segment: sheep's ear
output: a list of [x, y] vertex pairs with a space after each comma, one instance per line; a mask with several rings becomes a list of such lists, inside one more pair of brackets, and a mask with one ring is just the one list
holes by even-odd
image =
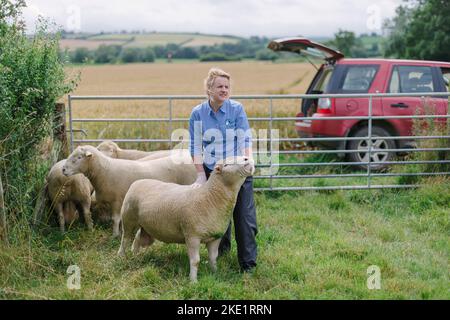
[[86, 151], [85, 154], [86, 157], [91, 157], [92, 155], [93, 154], [89, 151]]
[[214, 169], [215, 172], [221, 174], [222, 172], [222, 170], [223, 166], [219, 164], [217, 164]]

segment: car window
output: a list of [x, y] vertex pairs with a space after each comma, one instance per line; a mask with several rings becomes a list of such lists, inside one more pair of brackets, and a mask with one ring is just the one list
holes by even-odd
[[393, 71], [390, 83], [389, 90], [390, 93], [400, 93], [400, 83], [399, 74], [397, 69], [396, 67]]
[[325, 69], [319, 80], [317, 82], [314, 87], [314, 91], [319, 92], [325, 92], [332, 74], [333, 69]]
[[339, 88], [341, 92], [368, 92], [368, 91], [378, 69], [378, 66], [349, 66], [345, 74], [344, 79], [340, 88]]
[[389, 92], [394, 93], [410, 93], [431, 92], [435, 91], [433, 80], [432, 71], [431, 67], [423, 66], [396, 66], [393, 71], [389, 87]]
[[450, 69], [442, 69], [442, 73], [445, 85], [447, 91], [450, 91]]

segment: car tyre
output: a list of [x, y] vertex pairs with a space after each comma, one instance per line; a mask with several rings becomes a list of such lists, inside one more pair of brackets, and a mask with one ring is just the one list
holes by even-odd
[[[391, 161], [395, 157], [395, 152], [382, 150], [395, 149], [396, 147], [395, 141], [391, 139], [383, 139], [383, 137], [390, 137], [391, 135], [386, 129], [376, 126], [372, 126], [372, 150], [378, 150], [371, 153], [371, 170], [378, 171], [389, 167], [384, 163]], [[347, 150], [359, 150], [362, 152], [347, 153], [347, 160], [351, 162], [369, 162], [368, 139], [362, 139], [360, 140], [350, 140], [347, 144]], [[363, 127], [358, 129], [349, 136], [353, 137], [363, 137], [368, 136], [368, 127]], [[356, 165], [353, 167], [360, 169], [367, 169], [367, 165]]]

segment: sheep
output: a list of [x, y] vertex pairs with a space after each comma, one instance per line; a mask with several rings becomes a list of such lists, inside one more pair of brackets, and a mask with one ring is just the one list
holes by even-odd
[[86, 224], [89, 230], [93, 230], [93, 224], [90, 210], [91, 202], [91, 195], [93, 191], [93, 187], [87, 178], [80, 174], [69, 177], [63, 175], [62, 169], [67, 160], [62, 160], [55, 164], [50, 170], [46, 178], [48, 196], [58, 215], [58, 219], [61, 233], [65, 231], [65, 223], [71, 224], [78, 217], [78, 213], [76, 210], [76, 205], [82, 209]]
[[148, 179], [136, 181], [131, 186], [125, 198], [121, 209], [121, 213], [123, 230], [120, 248], [117, 255], [123, 256], [133, 237], [135, 235], [131, 251], [136, 254], [142, 245], [151, 245], [155, 239], [168, 243], [183, 243], [187, 245], [190, 264], [190, 280], [195, 283], [197, 279], [197, 271], [200, 260], [199, 251], [201, 243], [205, 243], [208, 250], [209, 260], [212, 270], [217, 271], [216, 263], [219, 243], [228, 226], [237, 198], [238, 193], [246, 178], [254, 173], [254, 165], [247, 158], [241, 157], [228, 158], [223, 162], [217, 163], [208, 181], [200, 187], [185, 186]]
[[111, 158], [119, 159], [136, 160], [144, 158], [147, 160], [159, 159], [165, 157], [170, 156], [172, 150], [164, 150], [149, 152], [142, 151], [138, 150], [128, 149], [121, 149], [114, 141], [107, 140], [98, 145], [97, 148], [100, 151], [105, 155]]
[[120, 212], [123, 200], [130, 186], [134, 181], [147, 178], [187, 185], [193, 183], [196, 179], [197, 175], [196, 170], [191, 157], [184, 154], [182, 157], [169, 157], [157, 159], [149, 161], [139, 161], [110, 158], [104, 155], [94, 147], [90, 146], [80, 146], [74, 150], [66, 162], [63, 168], [63, 172], [67, 177], [79, 173], [83, 173], [90, 181], [95, 189], [96, 202], [99, 205], [107, 204], [110, 210], [113, 221], [113, 236], [119, 236]]

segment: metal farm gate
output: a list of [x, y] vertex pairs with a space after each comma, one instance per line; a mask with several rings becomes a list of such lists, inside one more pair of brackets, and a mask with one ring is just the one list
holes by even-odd
[[[449, 111], [446, 115], [424, 114], [385, 116], [373, 116], [374, 99], [386, 97], [421, 97], [425, 105], [428, 97], [444, 99], [449, 93], [408, 93], [401, 94], [280, 95], [242, 95], [231, 97], [241, 102], [249, 115], [250, 126], [259, 128], [263, 135], [253, 136], [253, 146], [257, 167], [261, 173], [255, 176], [255, 191], [318, 190], [382, 189], [387, 188], [410, 188], [418, 186], [418, 176], [441, 176], [448, 177], [450, 169], [450, 158]], [[177, 104], [181, 104], [191, 109], [206, 98], [198, 95], [150, 96], [68, 96], [68, 104], [70, 139], [70, 148], [80, 144], [98, 144], [106, 139], [125, 144], [165, 145], [167, 149], [180, 140], [173, 140], [172, 131], [182, 126], [186, 128], [189, 118], [179, 116]], [[293, 117], [299, 111], [301, 99], [337, 98], [368, 98], [368, 114], [364, 116], [350, 116], [346, 117], [322, 116], [320, 120], [332, 121], [355, 120], [367, 122], [367, 137], [299, 137], [293, 129], [297, 120], [313, 121], [318, 119], [313, 117]], [[385, 136], [383, 140], [414, 140], [418, 145], [414, 148], [377, 149], [373, 144], [374, 137], [373, 132], [374, 123], [390, 119], [408, 119], [414, 121], [433, 123], [437, 119], [446, 124], [437, 134], [427, 126], [418, 134], [411, 136]], [[83, 107], [86, 114], [91, 114], [87, 109], [108, 101], [112, 103], [145, 101], [158, 103], [158, 111], [165, 109], [166, 117], [130, 117], [112, 118], [103, 116], [95, 118], [87, 117], [74, 117]], [[354, 140], [366, 141], [367, 161], [348, 162], [335, 156], [361, 152], [344, 148], [336, 150], [326, 150], [309, 147], [304, 144], [328, 141], [338, 141], [345, 142]], [[397, 157], [390, 161], [383, 162], [383, 170], [375, 170], [380, 164], [372, 160], [372, 154], [385, 152], [403, 153], [403, 157]], [[157, 126], [164, 125], [165, 131], [160, 131], [161, 135], [156, 137], [144, 136], [147, 130], [152, 135], [157, 130], [144, 127], [152, 125]], [[129, 135], [132, 130], [120, 126], [131, 128], [141, 126], [142, 130], [137, 132], [134, 136], [123, 137], [124, 133]], [[106, 136], [107, 128], [119, 127], [112, 132], [119, 132], [118, 136]], [[285, 108], [296, 110], [287, 117], [282, 113]], [[249, 112], [247, 106], [251, 101], [253, 112]], [[100, 108], [107, 111], [109, 106], [103, 104]], [[288, 136], [280, 136], [280, 132], [285, 132]], [[251, 113], [256, 113], [259, 117], [252, 117]], [[127, 111], [133, 111], [131, 107], [127, 106]], [[88, 101], [92, 106], [85, 106]], [[89, 129], [95, 126], [95, 130]]]

